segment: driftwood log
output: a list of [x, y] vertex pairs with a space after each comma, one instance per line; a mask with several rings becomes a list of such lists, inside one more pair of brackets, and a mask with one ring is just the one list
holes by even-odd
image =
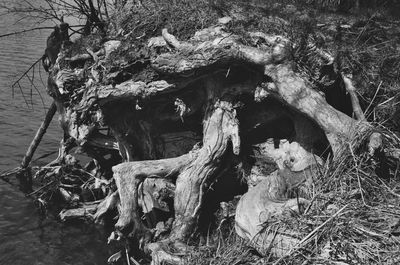
[[[298, 211], [307, 204], [306, 193], [318, 168], [327, 156], [338, 157], [355, 133], [368, 132], [370, 127], [363, 116], [350, 79], [344, 76], [345, 83], [351, 94], [355, 119], [328, 104], [321, 92], [315, 90], [307, 78], [296, 72], [290, 51], [292, 43], [281, 36], [273, 36], [258, 32], [249, 34], [258, 47], [242, 44], [239, 37], [225, 30], [223, 18], [218, 25], [198, 32], [186, 42], [179, 41], [165, 29], [160, 37], [148, 39], [149, 67], [158, 73], [157, 78], [150, 80], [129, 79], [114, 83], [101, 82], [98, 65], [104, 64], [106, 52], [96, 51], [67, 58], [62, 50], [50, 73], [48, 90], [57, 103], [60, 120], [66, 136], [71, 138], [99, 163], [103, 170], [112, 172], [116, 187], [99, 205], [90, 209], [90, 218], [99, 219], [108, 212], [118, 209], [119, 217], [115, 227], [122, 235], [129, 235], [142, 242], [142, 246], [152, 258], [153, 264], [182, 263], [183, 259], [169, 251], [170, 247], [180, 252], [188, 250], [186, 244], [198, 225], [207, 194], [217, 180], [252, 158], [251, 169], [245, 177], [250, 191], [241, 198], [236, 213], [236, 228], [239, 235], [250, 240], [254, 239], [271, 218], [284, 214], [287, 209]], [[158, 219], [145, 223], [141, 215], [158, 208], [174, 218], [169, 235], [158, 241], [151, 237]], [[283, 233], [274, 238], [268, 234], [255, 243], [275, 247], [284, 245], [289, 249], [297, 241]], [[67, 62], [92, 59], [94, 63], [89, 69], [76, 67], [61, 67]], [[292, 191], [303, 185], [302, 197], [294, 199]], [[380, 148], [381, 142], [375, 140], [371, 152]], [[283, 256], [282, 250], [272, 252]], [[326, 53], [320, 52], [320, 57], [327, 57]], [[105, 43], [104, 51], [111, 43]], [[167, 200], [174, 200], [169, 206]]]

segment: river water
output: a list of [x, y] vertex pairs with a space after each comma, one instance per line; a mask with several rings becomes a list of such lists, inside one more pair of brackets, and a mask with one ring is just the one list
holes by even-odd
[[[39, 216], [32, 201], [21, 193], [18, 188], [0, 180], [0, 265], [16, 265], [91, 264], [105, 264], [110, 253], [106, 245], [106, 235], [100, 230], [88, 225], [69, 225], [61, 224], [51, 217], [44, 219]], [[41, 68], [42, 84], [38, 67], [35, 67], [34, 76], [29, 72], [43, 98], [43, 104], [38, 92], [32, 87], [32, 93], [29, 81], [25, 77], [21, 82], [24, 97], [17, 86], [13, 94], [11, 84], [34, 62], [43, 54], [47, 37], [52, 30], [41, 30], [8, 37], [0, 38], [0, 172], [17, 167], [35, 133], [44, 117], [45, 109], [51, 105], [51, 99], [47, 95], [44, 88], [47, 78], [46, 74]], [[0, 35], [36, 26], [33, 20], [21, 20], [19, 15], [4, 14], [4, 10], [0, 9]], [[55, 118], [36, 152], [35, 157], [57, 150], [58, 145], [62, 133]], [[54, 155], [36, 162], [42, 164], [56, 158]], [[19, 1], [10, 1], [7, 3], [10, 7]], [[4, 4], [7, 0], [0, 0], [0, 4]]]

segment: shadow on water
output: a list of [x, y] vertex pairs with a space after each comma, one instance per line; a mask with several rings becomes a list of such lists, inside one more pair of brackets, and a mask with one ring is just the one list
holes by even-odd
[[[100, 230], [88, 225], [65, 225], [58, 222], [52, 217], [44, 220], [40, 217], [32, 201], [24, 196], [18, 189], [0, 180], [0, 265], [37, 265], [72, 264], [76, 265], [105, 264], [110, 253], [105, 243], [107, 236]], [[27, 107], [19, 91], [15, 91], [14, 99], [10, 84], [35, 61], [42, 56], [50, 30], [42, 30], [0, 39], [0, 172], [17, 167], [35, 133], [44, 117], [44, 109], [37, 92], [33, 91], [32, 96], [33, 109]], [[56, 118], [54, 119], [37, 151], [34, 159], [44, 154], [57, 150], [59, 141], [62, 134]], [[31, 27], [33, 23], [27, 20], [17, 23], [20, 18], [16, 16], [0, 15], [0, 34], [12, 32]], [[45, 101], [46, 108], [50, 106], [52, 100], [46, 95], [45, 88], [38, 75], [36, 78], [37, 85]], [[48, 157], [38, 163], [46, 163], [55, 157]], [[42, 70], [42, 78], [45, 84], [47, 76]], [[10, 0], [9, 5], [18, 3]], [[3, 4], [5, 0], [1, 0]]]

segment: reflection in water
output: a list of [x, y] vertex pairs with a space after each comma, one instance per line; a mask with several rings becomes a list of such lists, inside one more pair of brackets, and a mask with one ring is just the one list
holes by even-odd
[[[106, 236], [94, 228], [86, 225], [76, 226], [66, 226], [57, 222], [52, 218], [41, 220], [31, 200], [27, 198], [15, 188], [0, 180], [0, 265], [20, 265], [89, 264], [105, 264], [109, 253], [105, 244]], [[0, 38], [0, 172], [18, 166], [27, 148], [44, 116], [44, 108], [35, 90], [32, 95], [33, 110], [26, 107], [24, 100], [19, 91], [15, 91], [15, 97], [12, 99], [11, 83], [42, 55], [45, 47], [47, 37], [50, 33], [50, 30], [30, 32], [22, 35]], [[55, 118], [36, 153], [36, 157], [49, 152], [57, 150], [61, 131]], [[25, 20], [21, 23], [15, 24], [20, 18], [16, 16], [0, 15], [0, 35], [34, 26], [32, 22]], [[41, 92], [47, 108], [51, 104], [51, 100], [46, 94], [43, 83], [46, 83], [46, 73], [42, 70], [43, 84], [37, 71], [35, 75], [36, 83]], [[30, 91], [26, 98], [31, 103]], [[29, 91], [29, 87], [26, 82], [24, 88]], [[9, 5], [17, 3], [10, 0]], [[0, 0], [3, 4], [5, 0]]]

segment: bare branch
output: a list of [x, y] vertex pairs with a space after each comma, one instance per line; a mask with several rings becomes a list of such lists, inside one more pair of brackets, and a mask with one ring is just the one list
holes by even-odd
[[33, 108], [32, 95], [32, 86], [38, 92], [40, 97], [43, 104], [43, 106], [45, 106], [44, 101], [39, 91], [35, 85], [34, 84], [34, 74], [31, 80], [31, 78], [29, 75], [30, 72], [35, 70], [35, 65], [40, 62], [42, 58], [39, 58], [11, 85], [12, 91], [12, 95], [14, 98], [14, 91], [15, 87], [18, 87], [19, 91], [20, 89], [21, 94], [24, 99], [25, 103], [29, 109], [29, 105], [22, 88], [21, 83], [20, 83], [23, 78], [27, 78], [29, 82], [31, 85], [31, 108]]

